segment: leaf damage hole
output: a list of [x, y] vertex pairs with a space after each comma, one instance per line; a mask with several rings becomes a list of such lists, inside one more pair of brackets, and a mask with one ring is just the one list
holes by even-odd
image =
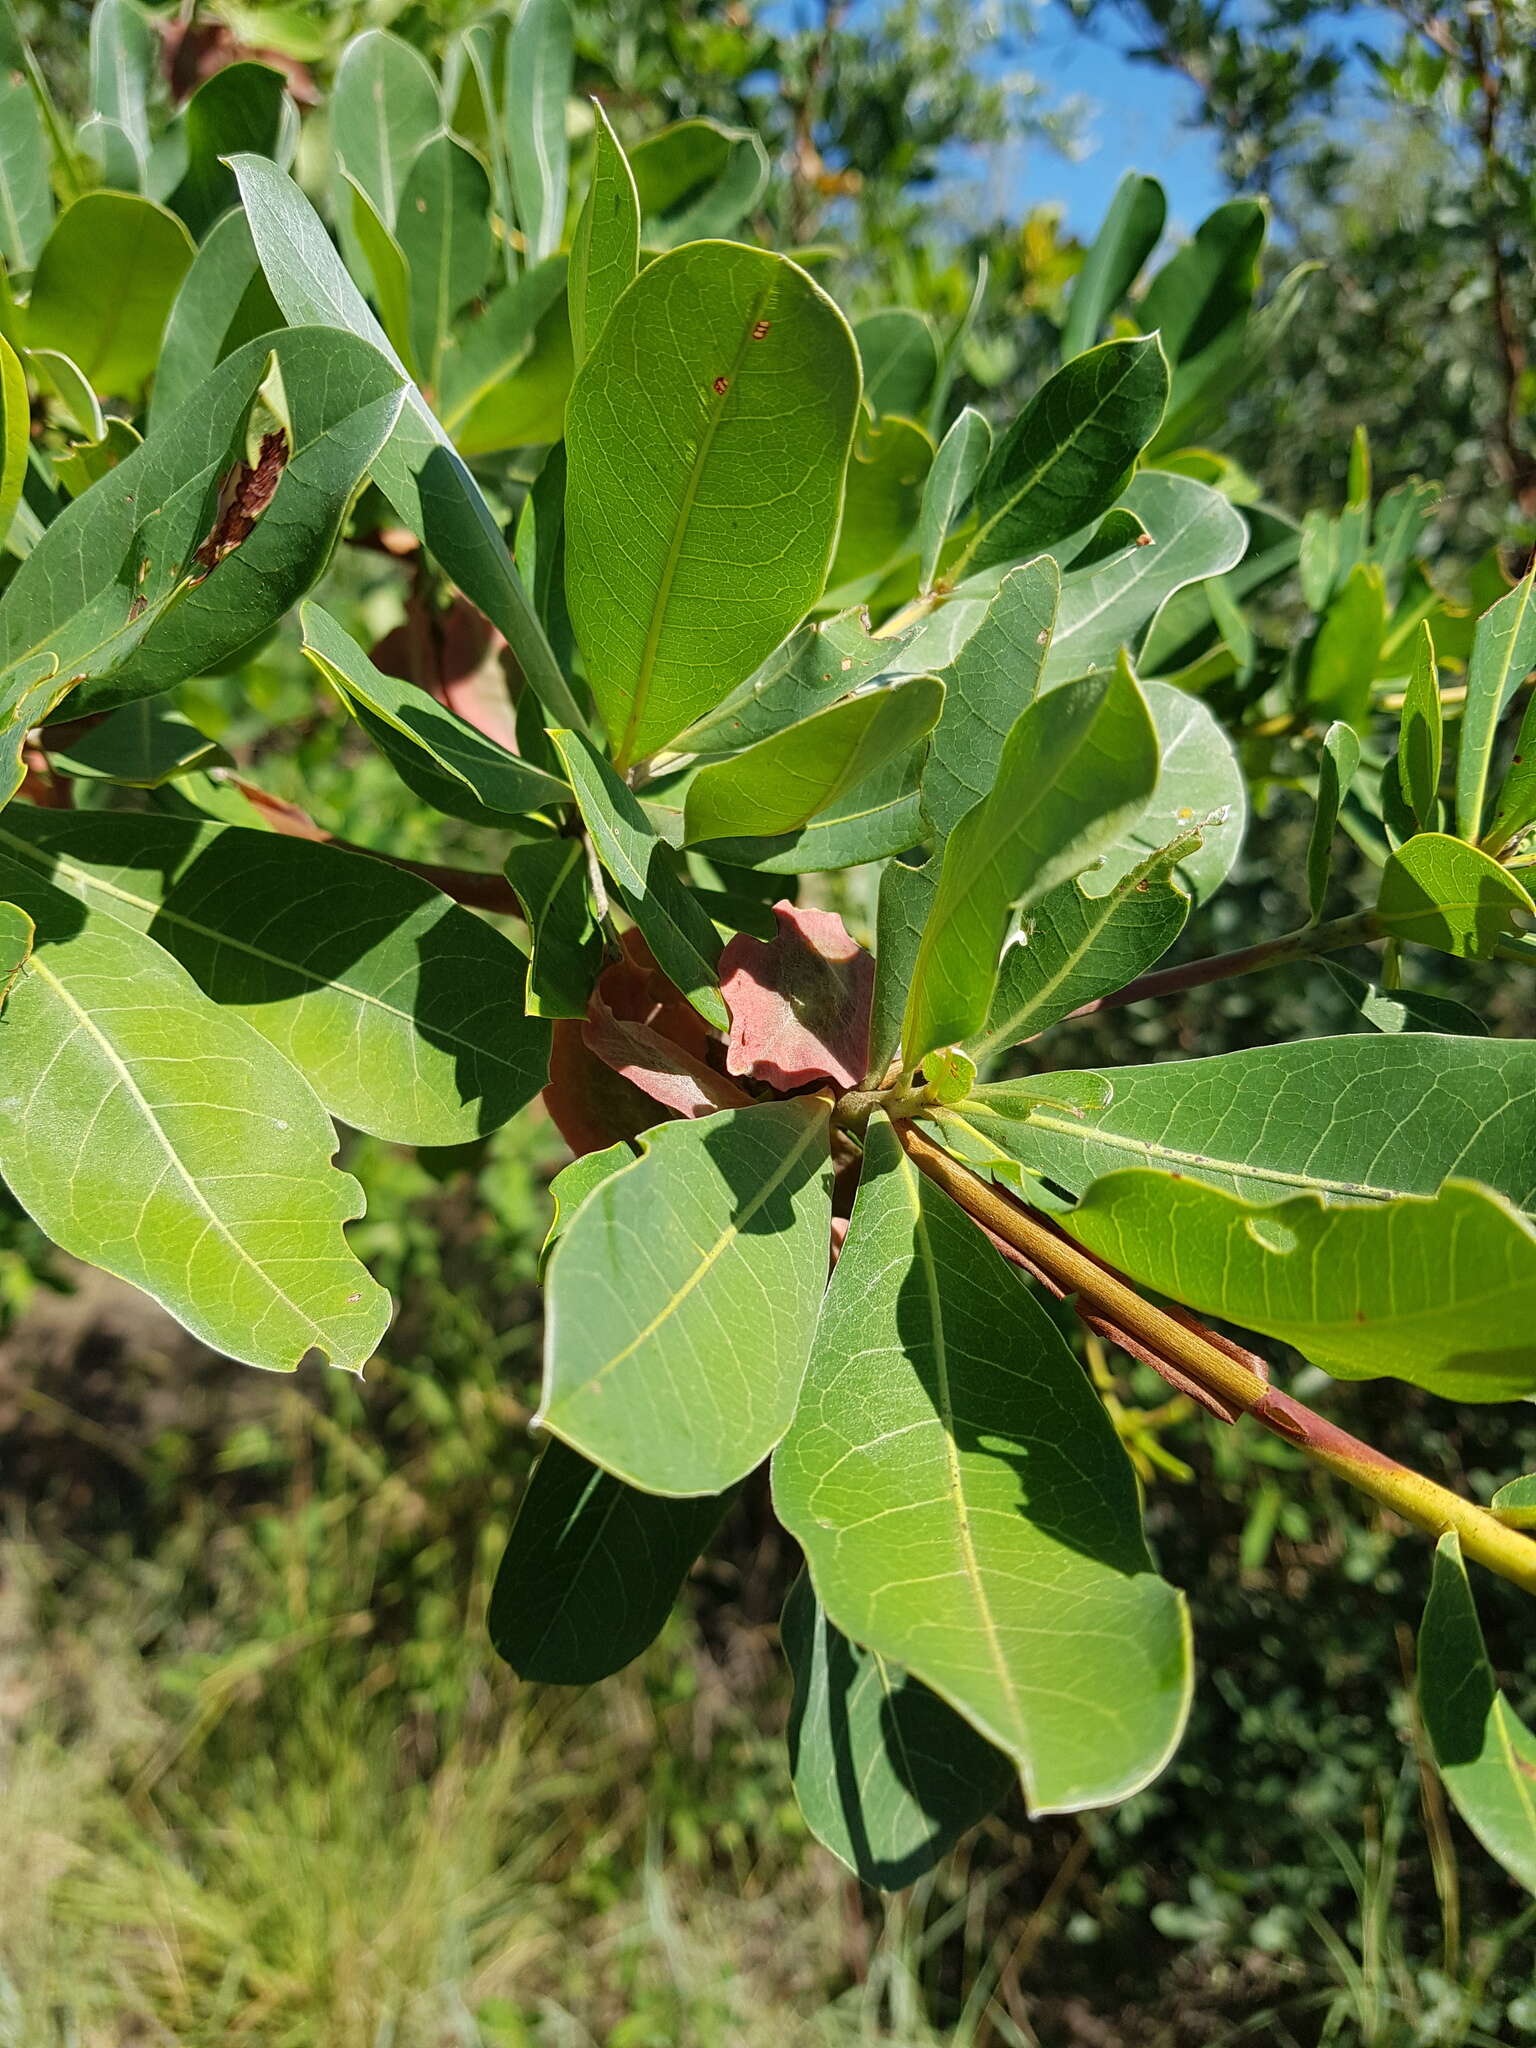
[[213, 529], [195, 551], [194, 558], [207, 573], [244, 542], [271, 501], [289, 457], [288, 435], [280, 426], [263, 433], [255, 464], [242, 460], [234, 465], [221, 485]]

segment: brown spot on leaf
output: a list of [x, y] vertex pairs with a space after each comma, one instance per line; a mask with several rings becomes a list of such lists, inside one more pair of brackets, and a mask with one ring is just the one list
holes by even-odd
[[289, 457], [288, 437], [278, 428], [262, 436], [257, 463], [253, 466], [243, 460], [235, 464], [221, 485], [214, 525], [208, 536], [195, 551], [194, 558], [208, 573], [248, 538], [258, 519], [272, 500]]
[[147, 600], [141, 595], [135, 595], [130, 604], [128, 617], [130, 623], [137, 620], [147, 608]]
[[764, 320], [759, 320], [752, 329], [751, 338], [756, 341], [764, 339], [770, 330], [771, 322]]
[[717, 396], [723, 396], [729, 388], [729, 381], [724, 375], [715, 377], [712, 387], [714, 392]]

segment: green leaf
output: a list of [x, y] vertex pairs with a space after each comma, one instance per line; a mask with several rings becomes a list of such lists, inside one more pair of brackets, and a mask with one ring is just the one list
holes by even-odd
[[395, 232], [409, 271], [413, 357], [429, 385], [436, 386], [442, 352], [455, 316], [485, 286], [493, 255], [489, 218], [490, 184], [480, 159], [445, 133], [431, 139], [418, 152], [402, 191]]
[[27, 363], [43, 390], [57, 397], [69, 423], [88, 442], [98, 442], [105, 434], [106, 424], [99, 402], [88, 380], [70, 357], [58, 351], [28, 348], [26, 352]]
[[924, 866], [910, 866], [894, 859], [881, 871], [876, 907], [876, 974], [871, 1006], [869, 1081], [879, 1085], [900, 1049], [901, 1029], [910, 982], [939, 875], [939, 862], [930, 859]]
[[1160, 1172], [1130, 1169], [1097, 1180], [1062, 1221], [1076, 1238], [1131, 1278], [1193, 1308], [1288, 1343], [1338, 1378], [1392, 1377], [1453, 1400], [1508, 1401], [1536, 1392], [1536, 1236], [1527, 1220], [1495, 1194], [1461, 1179], [1447, 1181], [1435, 1195], [1340, 1207], [1311, 1192], [1277, 1204], [1250, 1204], [1219, 1188]]
[[1235, 318], [1197, 353], [1182, 360], [1174, 373], [1168, 408], [1158, 433], [1146, 454], [1153, 463], [1210, 432], [1224, 430], [1234, 397], [1271, 367], [1280, 345], [1306, 307], [1312, 282], [1323, 266], [1317, 262], [1305, 262], [1288, 271], [1266, 303], [1255, 312]]
[[104, 421], [104, 432], [98, 440], [71, 444], [67, 450], [55, 454], [52, 459], [55, 475], [70, 497], [74, 499], [118, 466], [141, 444], [141, 437], [129, 422], [114, 415]]
[[198, 250], [171, 307], [155, 372], [148, 414], [152, 431], [170, 420], [225, 358], [246, 342], [283, 326], [284, 318], [262, 272], [245, 215], [235, 210], [216, 224]]
[[1064, 362], [1093, 347], [1107, 318], [1119, 305], [1162, 237], [1166, 213], [1165, 193], [1157, 180], [1129, 171], [1119, 181], [1104, 220], [1073, 283], [1061, 339], [1061, 356]]
[[803, 1572], [790, 1590], [780, 1625], [781, 1640], [796, 1682], [789, 1726], [790, 1764], [797, 1802], [813, 1834], [866, 1883], [894, 1891], [912, 1883], [1004, 1798], [1016, 1775], [1008, 1759], [902, 1668], [850, 1642], [827, 1618]]
[[826, 1298], [798, 1411], [772, 1468], [776, 1512], [803, 1549], [819, 1599], [836, 1628], [929, 1686], [1020, 1767], [1031, 1812], [1072, 1811], [1129, 1796], [1164, 1767], [1182, 1731], [1190, 1690], [1189, 1631], [1181, 1597], [1154, 1574], [1142, 1534], [1134, 1476], [1109, 1420], [1063, 1340], [1025, 1283], [946, 1196], [917, 1174], [881, 1117], [871, 1120], [855, 1213]]
[[927, 592], [933, 588], [943, 547], [949, 533], [965, 511], [992, 451], [992, 431], [985, 417], [969, 405], [962, 410], [940, 443], [925, 481], [917, 526], [920, 590]]
[[124, 397], [136, 397], [152, 372], [171, 307], [193, 258], [193, 244], [183, 225], [169, 211], [137, 195], [103, 191], [86, 194], [61, 214], [39, 256], [26, 318], [28, 346], [68, 353], [97, 392]]
[[619, 296], [634, 281], [639, 269], [639, 204], [634, 174], [600, 102], [593, 98], [595, 153], [590, 183], [573, 235], [570, 262], [570, 319], [575, 360], [579, 365], [601, 332]]
[[1114, 507], [1100, 520], [1086, 543], [1066, 565], [1067, 574], [1090, 568], [1111, 557], [1122, 556], [1129, 547], [1145, 545], [1145, 531], [1134, 515], [1122, 507]]
[[719, 1493], [758, 1464], [788, 1428], [802, 1380], [826, 1277], [830, 1215], [827, 1105], [802, 1097], [661, 1125], [642, 1139], [643, 1155], [593, 1189], [558, 1242], [547, 1269], [545, 1389], [537, 1421], [607, 1471], [647, 1491], [677, 1496]]
[[1315, 813], [1306, 859], [1310, 921], [1315, 922], [1321, 917], [1332, 867], [1332, 849], [1341, 806], [1350, 789], [1360, 761], [1360, 741], [1352, 726], [1336, 721], [1325, 732], [1320, 759]]
[[729, 128], [711, 120], [691, 119], [672, 124], [640, 142], [630, 156], [644, 222], [643, 239], [649, 249], [669, 249], [697, 239], [729, 237], [762, 197], [770, 175], [765, 146], [753, 130]]
[[1312, 646], [1305, 677], [1305, 700], [1315, 712], [1361, 728], [1369, 717], [1371, 688], [1386, 628], [1387, 602], [1382, 572], [1376, 563], [1358, 562], [1330, 603]]
[[634, 794], [597, 751], [580, 734], [557, 730], [551, 732], [600, 862], [612, 878], [628, 913], [639, 927], [661, 969], [705, 1020], [723, 1031], [730, 1021], [719, 990], [716, 964], [721, 944], [709, 917], [679, 876], [673, 851], [657, 837]]
[[1175, 365], [1198, 354], [1235, 321], [1242, 321], [1253, 298], [1257, 262], [1266, 232], [1266, 208], [1258, 201], [1237, 199], [1218, 207], [1152, 280], [1135, 311], [1143, 332], [1159, 331], [1168, 360]]
[[1108, 850], [1139, 818], [1157, 781], [1158, 745], [1152, 718], [1134, 677], [1124, 663], [1111, 673], [1092, 676], [1038, 698], [1019, 715], [1004, 747], [993, 791], [956, 826], [946, 846], [942, 875], [917, 959], [906, 1014], [902, 1052], [909, 1068], [937, 1047], [967, 1041], [985, 1026], [996, 984], [998, 961], [1009, 918]]
[[624, 293], [578, 375], [568, 404], [567, 588], [571, 615], [619, 766], [655, 751], [720, 702], [792, 630], [821, 593], [837, 532], [859, 389], [858, 359], [843, 317], [806, 274], [785, 259], [742, 245], [702, 242], [660, 257]]
[[36, 947], [4, 1010], [6, 1099], [0, 1106], [0, 1173], [17, 1200], [60, 1248], [140, 1287], [213, 1348], [249, 1364], [290, 1371], [314, 1348], [341, 1369], [361, 1370], [389, 1322], [389, 1301], [346, 1247], [341, 1225], [362, 1213], [362, 1192], [351, 1178], [334, 1170], [335, 1132], [306, 1080], [247, 1020], [209, 1000], [181, 966], [143, 934], [106, 916], [82, 918], [79, 903], [19, 868], [9, 893], [37, 923]]
[[87, 925], [111, 918], [150, 935], [220, 1010], [241, 1017], [294, 1062], [329, 1111], [354, 1126], [402, 1144], [461, 1144], [500, 1127], [545, 1084], [548, 1060], [548, 1028], [521, 1015], [522, 958], [508, 940], [411, 873], [333, 846], [166, 815], [44, 812], [14, 805], [0, 821], [0, 858], [7, 872], [39, 878], [87, 906]]
[[877, 426], [863, 421], [855, 440], [848, 472], [842, 524], [829, 577], [829, 603], [852, 603], [872, 596], [883, 578], [913, 553], [925, 484], [935, 453], [925, 429], [899, 417], [889, 416]]
[[1121, 646], [1135, 648], [1150, 620], [1143, 666], [1151, 674], [1160, 672], [1152, 651], [1160, 608], [1187, 585], [1231, 570], [1241, 561], [1249, 539], [1243, 517], [1222, 494], [1195, 480], [1156, 471], [1142, 471], [1118, 497], [1118, 502], [1138, 519], [1151, 542], [1064, 578], [1060, 610], [1043, 680], [1044, 688], [1112, 664]]
[[276, 157], [281, 143], [287, 85], [282, 73], [262, 63], [238, 62], [219, 69], [198, 87], [181, 116], [187, 151], [187, 169], [171, 197], [171, 206], [199, 238], [238, 197], [234, 177], [225, 159], [241, 151]]
[[1155, 338], [1107, 342], [1072, 359], [1051, 377], [998, 441], [976, 493], [978, 529], [965, 551], [962, 564], [973, 572], [991, 564], [1020, 559], [1076, 532], [1108, 510], [1136, 459], [1157, 428], [1168, 394], [1168, 368]]
[[[404, 407], [391, 437], [373, 464], [374, 478], [399, 514], [464, 592], [504, 634], [530, 686], [550, 716], [579, 726], [582, 715], [517, 575], [496, 520], [464, 462], [414, 384], [407, 384]], [[242, 156], [233, 162], [252, 234], [273, 293], [290, 321], [336, 326], [372, 343], [405, 371], [336, 253], [317, 215], [292, 180], [260, 157]]]
[[91, 106], [97, 118], [116, 127], [129, 144], [138, 173], [133, 189], [139, 188], [149, 151], [148, 96], [160, 51], [153, 28], [135, 0], [100, 0], [90, 18], [88, 37]]
[[1511, 1481], [1496, 1492], [1491, 1503], [1492, 1511], [1507, 1525], [1518, 1528], [1536, 1527], [1536, 1475], [1526, 1475]]
[[443, 364], [442, 407], [445, 424], [470, 457], [514, 447], [556, 442], [562, 434], [565, 403], [575, 367], [566, 298], [567, 260], [559, 255], [528, 269], [498, 291], [484, 312], [458, 329]]
[[1435, 1192], [1450, 1173], [1484, 1182], [1522, 1209], [1536, 1213], [1536, 1041], [1475, 1040], [1412, 1034], [1389, 1038], [1346, 1036], [1243, 1050], [1205, 1058], [1105, 1071], [1115, 1093], [1110, 1106], [1085, 1118], [1063, 1118], [1044, 1111], [1005, 1141], [1008, 1154], [1071, 1198], [1117, 1167], [1145, 1166], [1213, 1185], [1261, 1204], [1309, 1189], [1335, 1201], [1375, 1203]]
[[678, 737], [677, 750], [706, 757], [735, 752], [768, 737], [846, 695], [862, 689], [889, 668], [898, 664], [907, 634], [872, 636], [863, 611], [852, 610], [831, 618], [802, 622], [726, 701]]
[[414, 684], [381, 672], [342, 627], [319, 606], [309, 601], [302, 608], [303, 651], [394, 766], [406, 785], [444, 814], [483, 824], [501, 824], [507, 819], [569, 800], [569, 790], [556, 778], [513, 755]]
[[945, 693], [942, 716], [933, 736], [923, 779], [923, 807], [941, 842], [964, 815], [991, 790], [1006, 741], [1016, 718], [1034, 698], [1047, 655], [1060, 594], [1060, 572], [1048, 556], [1014, 570], [1004, 578], [981, 621], [941, 675]]
[[21, 499], [28, 466], [31, 421], [25, 374], [20, 360], [9, 341], [0, 334], [0, 545], [8, 534]]
[[500, 106], [500, 85], [505, 69], [506, 14], [499, 13], [471, 21], [446, 43], [443, 62], [443, 91], [450, 130], [472, 146], [490, 170], [504, 276], [515, 276], [517, 267], [511, 232], [515, 217]]
[[506, 64], [505, 142], [514, 204], [529, 264], [541, 262], [561, 246], [567, 197], [569, 170], [565, 107], [571, 92], [574, 56], [572, 24], [567, 0], [524, 0], [510, 35]]
[[1178, 866], [1178, 878], [1197, 904], [1207, 901], [1228, 877], [1241, 849], [1248, 816], [1247, 788], [1241, 762], [1220, 724], [1200, 700], [1166, 683], [1145, 682], [1140, 686], [1157, 734], [1159, 765], [1156, 789], [1139, 819], [1108, 849], [1093, 876], [1094, 893], [1100, 893], [1177, 839], [1185, 842]]
[[1507, 774], [1502, 785], [1483, 844], [1483, 850], [1498, 855], [1515, 845], [1536, 821], [1536, 695], [1532, 695], [1527, 702]]
[[[1433, 832], [1439, 824], [1440, 807], [1438, 794], [1443, 751], [1443, 717], [1433, 636], [1426, 620], [1415, 635], [1415, 655], [1401, 713], [1396, 761], [1399, 787], [1405, 803], [1420, 829]], [[1499, 816], [1505, 807], [1501, 799]]]
[[1363, 1023], [1372, 1030], [1392, 1034], [1416, 1031], [1459, 1034], [1485, 1038], [1490, 1035], [1488, 1025], [1475, 1013], [1451, 999], [1412, 989], [1379, 987], [1340, 965], [1336, 960], [1324, 958], [1321, 963], [1329, 977], [1355, 1006]]
[[796, 832], [844, 794], [916, 745], [936, 725], [945, 701], [943, 684], [933, 677], [915, 677], [888, 687], [853, 696], [761, 741], [738, 756], [705, 766], [691, 781], [686, 798], [686, 837], [689, 843]]
[[511, 849], [506, 859], [506, 874], [524, 909], [531, 935], [525, 1001], [528, 1016], [584, 1019], [603, 955], [602, 935], [593, 918], [589, 898], [585, 852], [578, 839], [563, 837], [531, 841]]
[[1456, 828], [1459, 837], [1473, 844], [1480, 839], [1495, 736], [1499, 720], [1517, 687], [1536, 664], [1536, 574], [1536, 569], [1478, 620], [1467, 670], [1465, 705], [1461, 722], [1456, 771]]
[[493, 1587], [487, 1620], [492, 1646], [522, 1679], [542, 1684], [590, 1685], [620, 1670], [645, 1649], [663, 1627], [689, 1571], [718, 1524], [726, 1504], [719, 1496], [673, 1499], [639, 1491], [592, 1465], [560, 1440], [551, 1438], [542, 1452], [523, 1497]]
[[32, 951], [35, 929], [32, 919], [16, 905], [0, 902], [0, 1016], [11, 992], [24, 969]]
[[[220, 365], [184, 408], [121, 463], [107, 483], [86, 492], [61, 513], [23, 563], [0, 603], [0, 729], [6, 756], [0, 793], [12, 792], [20, 778], [20, 749], [26, 728], [41, 721], [73, 684], [93, 679], [93, 710], [155, 693], [192, 674], [207, 672], [278, 620], [324, 569], [348, 507], [399, 412], [401, 393], [396, 372], [366, 342], [330, 331], [293, 329], [247, 345]], [[281, 367], [292, 411], [292, 452], [270, 505], [243, 540], [210, 569], [195, 555], [215, 530], [220, 487], [243, 450], [245, 421], [274, 356]]]
[[1101, 882], [1098, 871], [1058, 885], [1036, 905], [1018, 941], [1006, 947], [986, 1028], [971, 1044], [978, 1061], [1045, 1030], [1086, 1003], [1128, 984], [1156, 963], [1179, 936], [1191, 909], [1190, 897], [1180, 885], [1181, 864], [1197, 850], [1200, 834], [1192, 833], [1152, 853], [1102, 893], [1089, 894], [1087, 884]]
[[870, 314], [856, 322], [853, 330], [863, 366], [864, 396], [876, 419], [895, 414], [914, 422], [921, 420], [938, 370], [938, 347], [931, 324], [921, 313], [905, 307], [893, 307]]
[[62, 746], [52, 745], [49, 758], [70, 777], [102, 779], [128, 787], [155, 788], [181, 774], [212, 765], [227, 765], [231, 757], [187, 718], [160, 699], [149, 699], [124, 706]]
[[0, 255], [11, 274], [31, 272], [48, 236], [53, 218], [53, 202], [48, 173], [48, 151], [33, 92], [24, 80], [0, 74]]
[[919, 797], [924, 750], [920, 747], [898, 756], [851, 787], [798, 831], [769, 838], [714, 840], [709, 845], [709, 859], [752, 869], [761, 874], [792, 874], [841, 870], [884, 859], [916, 847], [927, 835]]
[[[392, 348], [414, 378], [419, 369], [412, 333], [412, 277], [409, 262], [398, 240], [382, 220], [367, 193], [347, 172], [340, 175], [347, 197], [347, 213], [353, 237], [366, 264], [380, 321]], [[249, 241], [249, 230], [242, 215], [233, 215], [239, 220]]]
[[1536, 912], [1536, 905], [1518, 879], [1484, 853], [1449, 835], [1421, 832], [1391, 854], [1383, 871], [1376, 913], [1379, 926], [1385, 934], [1462, 957], [1489, 958], [1509, 932], [1514, 911]]
[[554, 1207], [554, 1213], [540, 1254], [538, 1276], [542, 1285], [549, 1257], [583, 1203], [599, 1184], [624, 1167], [634, 1163], [639, 1154], [637, 1145], [620, 1141], [599, 1151], [583, 1154], [573, 1160], [553, 1176], [549, 1191]]
[[1420, 1714], [1442, 1779], [1455, 1807], [1491, 1856], [1525, 1888], [1536, 1893], [1536, 1740], [1496, 1686], [1456, 1534], [1447, 1530], [1437, 1544], [1432, 1583], [1418, 1638], [1418, 1695]]
[[442, 110], [438, 84], [422, 56], [404, 40], [372, 28], [348, 42], [336, 72], [330, 103], [331, 137], [339, 168], [356, 182], [368, 196], [381, 220], [392, 229], [397, 222], [404, 185], [418, 152], [442, 127]]

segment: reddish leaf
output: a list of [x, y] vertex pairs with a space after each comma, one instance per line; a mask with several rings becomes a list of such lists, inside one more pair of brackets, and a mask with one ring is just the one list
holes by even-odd
[[583, 1029], [584, 1043], [600, 1060], [655, 1101], [689, 1119], [751, 1104], [752, 1098], [735, 1083], [646, 1024], [615, 1016], [600, 993], [594, 993]]
[[608, 1147], [621, 1139], [632, 1140], [672, 1114], [601, 1061], [584, 1043], [582, 1022], [561, 1019], [553, 1024], [549, 1081], [543, 1092], [544, 1107], [572, 1152], [578, 1156]]
[[604, 969], [598, 983], [598, 994], [616, 1017], [645, 1025], [686, 1052], [703, 1061], [715, 1041], [707, 1024], [661, 971], [638, 929], [631, 928], [621, 938], [625, 956]]
[[721, 988], [732, 1019], [726, 1065], [732, 1075], [749, 1076], [784, 1090], [826, 1078], [850, 1088], [859, 1083], [866, 1066], [875, 965], [873, 958], [853, 941], [839, 917], [830, 912], [802, 909], [784, 900], [773, 907], [779, 930], [771, 942], [740, 934], [729, 943], [720, 960]]
[[460, 597], [443, 610], [430, 607], [414, 595], [408, 600], [405, 620], [372, 648], [371, 659], [385, 673], [417, 684], [460, 717], [510, 752], [518, 752], [514, 718], [499, 658], [506, 642], [479, 610]]

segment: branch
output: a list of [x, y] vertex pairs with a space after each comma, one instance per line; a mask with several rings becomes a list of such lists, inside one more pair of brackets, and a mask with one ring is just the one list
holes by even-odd
[[1377, 1502], [1433, 1536], [1454, 1528], [1467, 1554], [1526, 1591], [1536, 1594], [1536, 1542], [1507, 1526], [1493, 1514], [1393, 1460], [1270, 1384], [1245, 1354], [1191, 1317], [1187, 1321], [1146, 1301], [1124, 1277], [1096, 1259], [1043, 1216], [1023, 1206], [969, 1170], [907, 1123], [895, 1126], [912, 1161], [990, 1233], [1012, 1247], [1063, 1296], [1071, 1296], [1078, 1315], [1127, 1333], [1138, 1355], [1162, 1361], [1173, 1368], [1174, 1381], [1198, 1389], [1221, 1409], [1247, 1416]]
[[1383, 935], [1377, 930], [1374, 913], [1367, 911], [1315, 925], [1239, 950], [1148, 973], [1119, 989], [1080, 1006], [1061, 1021], [1072, 1021], [1150, 999], [1358, 945], [1376, 943]]

